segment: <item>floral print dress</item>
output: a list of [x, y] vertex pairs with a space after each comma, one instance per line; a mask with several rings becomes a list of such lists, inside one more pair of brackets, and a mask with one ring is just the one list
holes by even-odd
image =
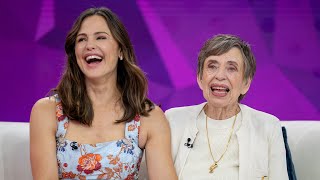
[[118, 179], [131, 180], [138, 179], [138, 173], [143, 153], [143, 150], [138, 147], [138, 139], [140, 123], [140, 117], [136, 116], [132, 121], [126, 123], [125, 130], [125, 138], [123, 139], [108, 142], [93, 144], [82, 144], [65, 139], [69, 120], [63, 113], [62, 106], [57, 95], [54, 95], [57, 101], [56, 112], [58, 128], [56, 134], [56, 148], [59, 178], [60, 179]]

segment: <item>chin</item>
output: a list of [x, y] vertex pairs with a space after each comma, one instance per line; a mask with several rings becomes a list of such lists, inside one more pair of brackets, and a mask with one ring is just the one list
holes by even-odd
[[104, 76], [100, 75], [94, 74], [88, 74], [84, 76], [89, 79], [98, 79]]
[[217, 107], [224, 107], [236, 104], [238, 104], [238, 101], [233, 101], [229, 98], [209, 98], [211, 99], [207, 99], [207, 102], [211, 104], [212, 106]]
[[216, 100], [211, 100], [207, 101], [208, 104], [213, 107], [220, 108], [230, 105], [225, 101], [223, 100], [218, 100], [214, 99]]

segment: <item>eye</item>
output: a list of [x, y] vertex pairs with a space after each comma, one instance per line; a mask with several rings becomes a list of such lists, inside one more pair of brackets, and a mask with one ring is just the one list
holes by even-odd
[[106, 39], [108, 39], [104, 36], [99, 36], [98, 35], [97, 40]]
[[213, 69], [217, 69], [217, 66], [213, 65], [214, 64], [210, 64], [209, 63], [208, 68]]
[[79, 38], [78, 38], [77, 42], [81, 42], [87, 40], [83, 37]]
[[233, 72], [238, 70], [236, 69], [238, 68], [233, 67], [229, 67], [228, 70], [229, 71]]

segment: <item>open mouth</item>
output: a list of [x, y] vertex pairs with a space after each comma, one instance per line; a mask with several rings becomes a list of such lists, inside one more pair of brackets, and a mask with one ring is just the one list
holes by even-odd
[[102, 61], [102, 57], [95, 55], [89, 55], [91, 56], [87, 56], [86, 59], [85, 59], [88, 64], [95, 63], [100, 63]]
[[228, 92], [231, 90], [229, 88], [217, 87], [211, 87], [211, 91], [222, 92]]

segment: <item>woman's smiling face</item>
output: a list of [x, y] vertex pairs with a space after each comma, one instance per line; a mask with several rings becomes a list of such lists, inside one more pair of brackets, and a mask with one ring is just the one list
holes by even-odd
[[246, 93], [250, 86], [251, 80], [244, 80], [244, 60], [242, 54], [238, 48], [234, 47], [227, 52], [218, 56], [212, 55], [206, 58], [204, 63], [202, 77], [198, 77], [197, 79], [199, 87], [202, 89], [204, 97], [211, 106], [219, 108], [235, 105], [238, 101], [239, 96]]
[[93, 15], [88, 17], [82, 22], [81, 27], [77, 35], [75, 46], [75, 51], [77, 62], [81, 70], [87, 78], [97, 78], [104, 77], [108, 75], [116, 75], [117, 71], [116, 72], [118, 60], [121, 54], [120, 53], [119, 45], [112, 35], [110, 30], [105, 19], [101, 16], [97, 15]]

